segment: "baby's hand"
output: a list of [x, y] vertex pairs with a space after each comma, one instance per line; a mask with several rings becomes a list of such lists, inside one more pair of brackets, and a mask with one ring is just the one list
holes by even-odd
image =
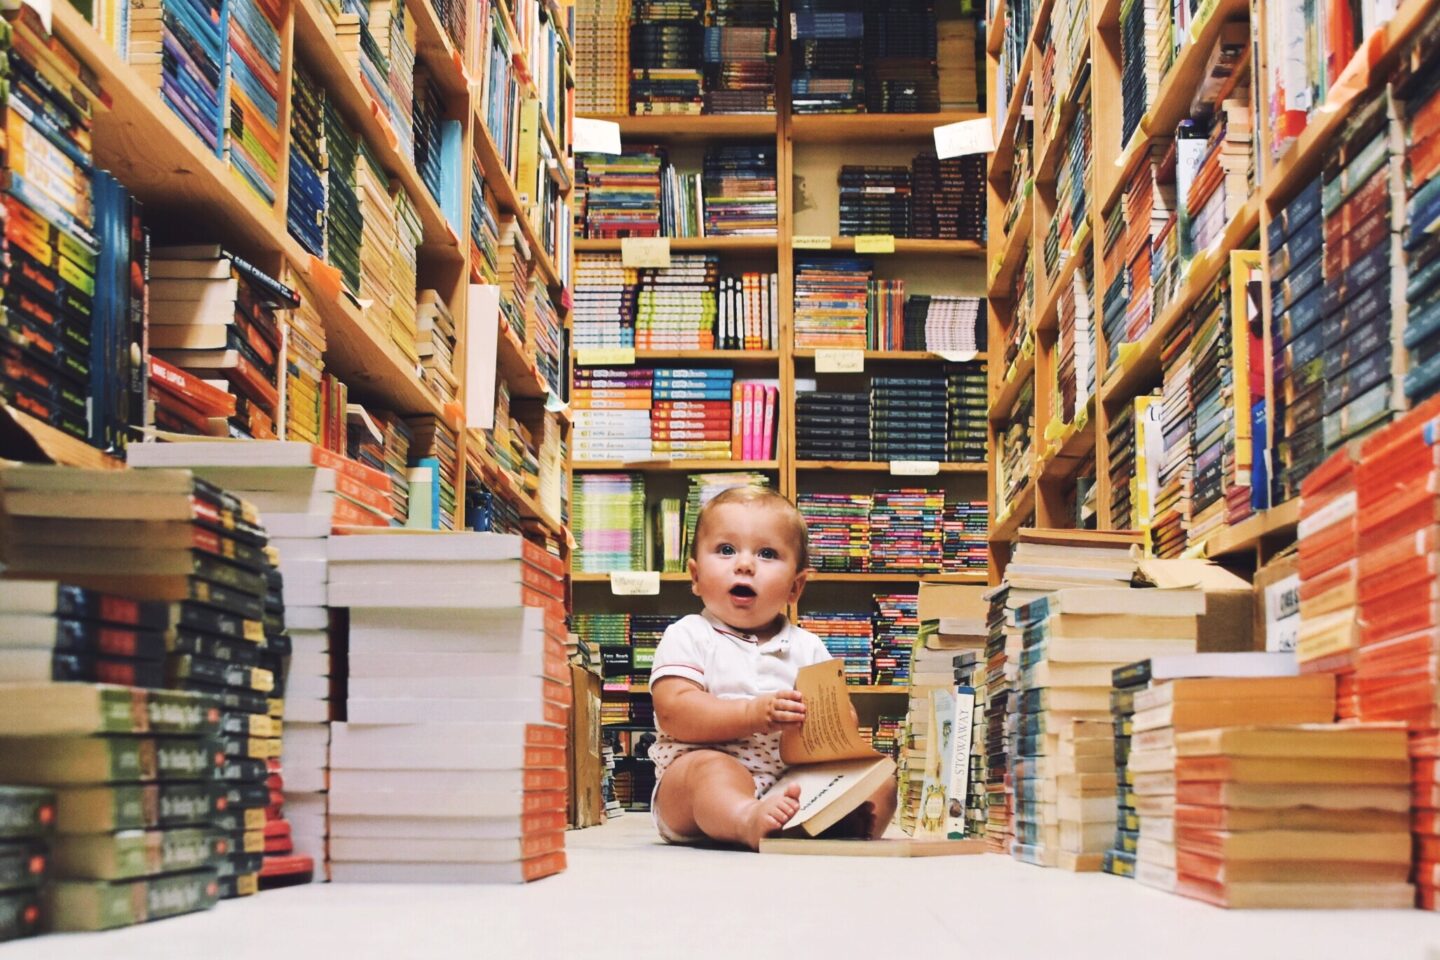
[[755, 719], [755, 725], [758, 732], [768, 733], [792, 724], [798, 724], [804, 721], [806, 712], [802, 695], [793, 689], [759, 696], [751, 702], [752, 715]]

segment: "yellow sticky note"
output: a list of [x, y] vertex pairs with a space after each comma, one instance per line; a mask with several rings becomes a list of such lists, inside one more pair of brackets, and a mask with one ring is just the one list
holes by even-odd
[[575, 361], [578, 366], [618, 366], [633, 365], [636, 360], [634, 347], [613, 347], [611, 348], [581, 348], [576, 350]]
[[817, 373], [859, 373], [864, 371], [864, 350], [822, 348], [815, 351], [815, 364]]
[[895, 238], [891, 235], [861, 235], [854, 238], [855, 248], [855, 253], [865, 253], [874, 254], [893, 253], [895, 249]]
[[810, 250], [828, 250], [832, 248], [832, 240], [830, 236], [808, 235], [797, 235], [792, 238], [792, 248]]
[[613, 595], [624, 596], [658, 595], [660, 591], [660, 575], [658, 571], [615, 571], [610, 574], [611, 591]]
[[648, 268], [665, 269], [670, 267], [670, 239], [665, 236], [652, 238], [621, 238], [622, 265], [627, 268]]

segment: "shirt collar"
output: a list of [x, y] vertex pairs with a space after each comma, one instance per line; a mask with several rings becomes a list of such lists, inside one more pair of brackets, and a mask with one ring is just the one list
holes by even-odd
[[753, 634], [746, 633], [730, 626], [706, 609], [702, 609], [701, 616], [720, 634], [736, 641], [758, 646], [761, 650], [774, 646], [783, 649], [788, 648], [792, 626], [784, 614], [780, 615], [781, 625], [779, 630], [770, 640], [762, 642]]

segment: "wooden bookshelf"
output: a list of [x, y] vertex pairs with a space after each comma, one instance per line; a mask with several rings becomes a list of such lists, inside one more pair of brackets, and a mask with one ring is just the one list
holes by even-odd
[[753, 115], [637, 116], [609, 116], [593, 118], [618, 123], [623, 141], [644, 142], [656, 139], [681, 143], [702, 142], [715, 139], [775, 137], [778, 127], [778, 116], [758, 114]]
[[858, 143], [874, 138], [883, 138], [889, 140], [920, 140], [933, 138], [933, 132], [936, 127], [958, 122], [983, 118], [984, 114], [973, 112], [951, 111], [931, 114], [795, 114], [790, 117], [792, 143]]
[[[607, 573], [574, 572], [571, 576], [573, 582], [579, 584], [610, 583], [611, 575]], [[662, 583], [690, 583], [690, 578], [687, 573], [669, 572], [663, 572], [659, 574], [659, 578]]]
[[[778, 235], [766, 236], [725, 236], [669, 238], [669, 248], [674, 253], [773, 253], [778, 247]], [[613, 239], [576, 238], [575, 243], [575, 252], [605, 252], [620, 253], [623, 241]]]
[[980, 584], [987, 582], [987, 575], [982, 573], [968, 574], [918, 574], [896, 573], [873, 573], [815, 572], [808, 578], [811, 583], [907, 583], [912, 584], [922, 582]]
[[[950, 258], [983, 258], [986, 252], [984, 246], [974, 241], [901, 238], [894, 238], [894, 255], [905, 255]], [[833, 237], [829, 248], [834, 251], [851, 252], [855, 251], [855, 237]]]
[[761, 364], [772, 365], [780, 360], [780, 351], [776, 350], [654, 350], [642, 349], [636, 351], [636, 363], [683, 361], [715, 361], [731, 364]]
[[1010, 296], [1010, 285], [1016, 271], [1021, 269], [1026, 254], [1033, 249], [1027, 244], [1031, 237], [1036, 206], [1034, 195], [1034, 183], [1026, 186], [1027, 194], [1021, 205], [1017, 219], [1009, 234], [1005, 235], [998, 248], [998, 252], [992, 253], [992, 267], [988, 290], [989, 299], [1004, 299]]
[[[934, 363], [957, 362], [988, 362], [988, 353], [978, 352], [973, 355], [962, 354], [944, 354], [927, 351], [893, 350], [864, 350], [863, 354], [866, 361], [879, 361], [887, 363]], [[816, 349], [797, 349], [791, 352], [796, 360], [815, 360]]]
[[[796, 460], [793, 467], [797, 471], [824, 471], [890, 474], [892, 467], [891, 461], [854, 461], [832, 460], [826, 461]], [[940, 474], [984, 473], [987, 468], [985, 463], [941, 462], [937, 466]], [[921, 481], [924, 477], [914, 477], [913, 480]]]
[[577, 472], [593, 471], [610, 472], [683, 473], [700, 473], [726, 471], [776, 471], [780, 469], [780, 461], [708, 460], [686, 460], [608, 461], [574, 461], [571, 468]]
[[846, 689], [850, 695], [871, 696], [909, 696], [912, 688], [908, 686], [849, 685]]

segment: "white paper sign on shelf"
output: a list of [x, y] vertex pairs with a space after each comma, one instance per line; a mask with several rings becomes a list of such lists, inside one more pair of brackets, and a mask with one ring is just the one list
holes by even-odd
[[573, 121], [573, 148], [575, 154], [586, 153], [595, 153], [617, 155], [622, 153], [620, 128], [617, 122], [579, 117], [575, 117]]
[[621, 239], [622, 265], [627, 268], [645, 268], [666, 269], [670, 268], [670, 241], [668, 237], [632, 237]]
[[939, 474], [940, 470], [939, 461], [902, 460], [893, 460], [889, 462], [891, 476], [934, 476]]
[[933, 132], [938, 158], [945, 159], [966, 155], [992, 152], [995, 148], [994, 128], [988, 117], [983, 117], [935, 127]]
[[660, 573], [656, 571], [616, 571], [610, 573], [611, 594], [619, 596], [643, 596], [658, 595], [660, 591]]
[[939, 357], [947, 362], [958, 363], [968, 362], [974, 359], [978, 355], [977, 351], [943, 351], [934, 351]]
[[493, 429], [495, 417], [494, 405], [500, 318], [499, 305], [499, 287], [493, 284], [470, 284], [468, 288], [467, 331], [465, 364], [467, 389], [465, 399], [465, 426], [474, 429]]
[[815, 353], [815, 365], [817, 373], [860, 373], [864, 371], [864, 351], [856, 349], [819, 348]]

